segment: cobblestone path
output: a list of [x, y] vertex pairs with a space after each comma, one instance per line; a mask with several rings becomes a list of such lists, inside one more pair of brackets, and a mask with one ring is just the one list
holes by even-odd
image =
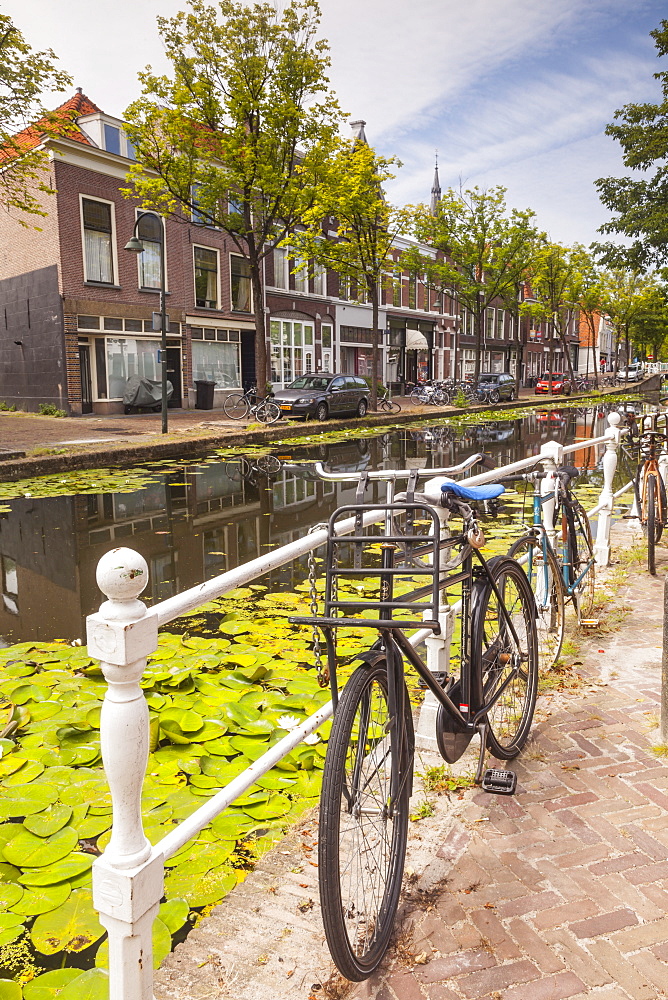
[[333, 975], [322, 931], [317, 900], [316, 825], [307, 823], [267, 858], [263, 866], [217, 908], [163, 966], [155, 986], [157, 999], [227, 997], [239, 1000], [487, 1000], [651, 1000], [668, 996], [668, 761], [651, 751], [651, 737], [659, 715], [663, 581], [668, 562], [662, 551], [658, 578], [652, 580], [641, 566], [624, 573], [614, 606], [627, 605], [631, 610], [622, 628], [585, 639], [576, 665], [585, 682], [574, 690], [541, 699], [530, 745], [513, 765], [518, 775], [518, 792], [511, 798], [476, 792], [437, 800], [436, 815], [411, 825], [407, 870], [413, 873], [402, 909], [396, 945], [385, 966], [367, 983], [351, 985]]

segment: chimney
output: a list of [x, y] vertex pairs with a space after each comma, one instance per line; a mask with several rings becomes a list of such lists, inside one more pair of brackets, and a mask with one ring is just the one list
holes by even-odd
[[353, 139], [366, 143], [367, 139], [365, 134], [364, 127], [367, 123], [363, 120], [351, 121], [350, 124], [353, 134]]

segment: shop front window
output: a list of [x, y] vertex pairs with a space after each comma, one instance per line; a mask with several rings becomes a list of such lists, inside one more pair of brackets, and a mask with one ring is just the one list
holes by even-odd
[[192, 340], [192, 351], [193, 380], [214, 381], [217, 388], [237, 388], [241, 386], [240, 348], [238, 343], [226, 343]]
[[106, 363], [109, 398], [122, 398], [127, 380], [130, 376], [137, 375], [157, 382], [160, 378], [160, 372], [157, 360], [158, 341], [152, 340], [139, 340], [128, 338], [106, 338]]

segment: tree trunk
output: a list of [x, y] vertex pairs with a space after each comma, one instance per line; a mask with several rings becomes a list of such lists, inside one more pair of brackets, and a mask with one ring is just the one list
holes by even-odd
[[483, 341], [484, 317], [484, 311], [479, 305], [475, 315], [476, 339], [475, 378], [476, 386], [478, 381], [481, 369]]
[[378, 371], [379, 353], [379, 340], [378, 319], [379, 315], [378, 286], [367, 281], [367, 285], [372, 305], [372, 377], [370, 406], [372, 411], [377, 411], [377, 385], [379, 376]]
[[267, 371], [266, 325], [262, 279], [261, 274], [261, 261], [250, 261], [251, 271], [251, 279], [253, 298], [253, 306], [255, 325], [255, 372], [257, 393], [259, 398], [266, 397]]

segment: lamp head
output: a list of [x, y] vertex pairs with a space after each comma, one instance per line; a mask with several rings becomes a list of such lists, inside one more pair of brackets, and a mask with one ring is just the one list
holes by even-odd
[[141, 253], [144, 251], [144, 247], [142, 241], [135, 236], [133, 236], [126, 244], [124, 248], [125, 250], [136, 253]]

